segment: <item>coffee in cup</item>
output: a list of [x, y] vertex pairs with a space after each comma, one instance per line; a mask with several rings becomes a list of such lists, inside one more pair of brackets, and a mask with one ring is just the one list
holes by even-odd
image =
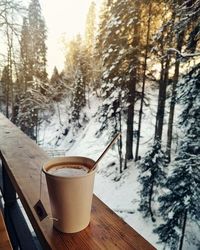
[[56, 176], [70, 177], [71, 176], [81, 176], [87, 174], [89, 170], [86, 166], [76, 165], [65, 165], [63, 166], [58, 166], [49, 170], [48, 173], [49, 173]]

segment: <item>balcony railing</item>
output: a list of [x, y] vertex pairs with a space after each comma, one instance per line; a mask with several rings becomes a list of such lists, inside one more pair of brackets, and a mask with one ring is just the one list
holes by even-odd
[[[54, 249], [58, 250], [67, 249], [126, 249], [149, 250], [155, 248], [139, 234], [119, 217], [100, 200], [94, 195], [93, 197], [91, 221], [88, 227], [84, 230], [78, 233], [70, 234], [65, 234], [60, 232], [53, 228], [53, 221], [47, 218], [41, 221], [34, 208], [40, 196], [40, 177], [41, 167], [50, 157], [34, 142], [29, 138], [6, 118], [0, 113], [0, 152], [2, 176], [2, 180], [1, 187], [3, 199], [3, 210], [4, 218], [12, 245], [14, 249], [30, 250], [33, 249]], [[47, 213], [51, 214], [49, 201], [45, 178], [42, 178], [42, 195], [41, 199]], [[27, 224], [27, 218], [28, 218], [34, 230], [36, 237], [31, 233], [30, 228]], [[18, 201], [19, 198], [26, 213], [23, 213]]]

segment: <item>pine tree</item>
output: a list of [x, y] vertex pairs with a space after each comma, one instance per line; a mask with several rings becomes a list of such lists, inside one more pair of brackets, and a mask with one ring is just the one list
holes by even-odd
[[85, 100], [84, 96], [85, 96], [84, 90], [84, 86], [83, 79], [80, 69], [77, 69], [77, 71], [75, 77], [75, 81], [73, 90], [72, 109], [72, 120], [74, 124], [75, 124], [77, 128], [80, 128], [82, 126], [80, 120], [80, 114], [81, 110], [85, 105]]
[[[99, 61], [95, 56], [95, 49], [96, 29], [96, 6], [95, 2], [92, 1], [89, 8], [87, 15], [86, 24], [85, 35], [84, 44], [85, 64], [87, 91], [89, 92], [90, 88], [92, 90], [96, 90], [98, 85], [99, 79], [99, 70], [100, 64], [99, 66]], [[88, 100], [89, 102], [89, 97]]]
[[137, 180], [141, 183], [142, 187], [140, 194], [141, 200], [139, 206], [139, 211], [143, 211], [144, 217], [148, 217], [150, 215], [153, 222], [155, 221], [155, 220], [152, 207], [152, 203], [154, 202], [155, 198], [155, 190], [157, 190], [163, 186], [166, 180], [166, 175], [167, 159], [165, 153], [162, 151], [160, 142], [159, 141], [155, 141], [152, 147], [146, 154], [144, 158], [141, 162], [139, 166], [141, 172]]
[[200, 21], [200, 1], [198, 0], [190, 0], [186, 1], [181, 1], [182, 3], [181, 8], [178, 9], [180, 18], [177, 23], [176, 26], [176, 32], [180, 34], [180, 33], [185, 32], [188, 36], [187, 35], [186, 49], [187, 51], [194, 52], [197, 50], [199, 41]]
[[53, 85], [59, 85], [60, 80], [60, 76], [57, 68], [56, 65], [53, 70], [52, 77], [51, 75], [50, 83]]
[[[32, 0], [29, 5], [28, 12], [28, 17], [23, 19], [23, 24], [21, 34], [21, 72], [19, 77], [23, 84], [24, 88], [20, 98], [19, 103], [23, 107], [19, 107], [19, 111], [23, 113], [19, 115], [18, 122], [22, 130], [28, 134], [32, 139], [37, 139], [38, 124], [40, 115], [40, 108], [38, 104], [41, 100], [45, 99], [45, 95], [49, 93], [46, 86], [47, 82], [46, 63], [46, 47], [45, 43], [46, 39], [46, 29], [44, 20], [41, 13], [41, 8], [38, 0]], [[36, 100], [32, 100], [33, 97]], [[34, 94], [31, 93], [38, 93]]]
[[180, 66], [189, 61], [190, 57], [185, 58], [181, 57], [182, 53], [187, 52], [194, 53], [198, 47], [199, 38], [198, 37], [198, 33], [200, 29], [199, 23], [200, 19], [199, 17], [200, 13], [200, 1], [193, 1], [173, 0], [173, 6], [177, 13], [177, 16], [175, 24], [174, 31], [176, 35], [176, 47], [174, 51], [174, 55], [176, 60], [175, 65], [174, 74], [172, 84], [170, 107], [167, 136], [167, 153], [170, 161], [170, 156], [173, 134], [173, 129], [174, 117], [176, 101], [176, 88], [179, 78]]
[[135, 0], [134, 5], [132, 10], [132, 14], [130, 13], [130, 9], [128, 10], [130, 14], [134, 15], [134, 19], [131, 19], [128, 21], [133, 20], [133, 37], [132, 41], [130, 45], [133, 50], [131, 54], [128, 56], [131, 56], [130, 67], [129, 65], [130, 68], [128, 72], [130, 72], [130, 78], [127, 85], [128, 94], [128, 98], [127, 100], [129, 105], [127, 111], [127, 125], [126, 146], [125, 167], [126, 169], [127, 165], [126, 167], [126, 161], [129, 160], [133, 159], [133, 133], [134, 125], [133, 127], [134, 117], [135, 108], [136, 94], [136, 85], [138, 82], [139, 74], [139, 70], [140, 62], [139, 64], [140, 49], [139, 45], [140, 45], [140, 28], [141, 1]]
[[62, 78], [62, 77], [59, 73], [57, 68], [55, 66], [50, 80], [50, 84], [49, 84], [52, 89], [53, 89], [53, 96], [51, 98], [55, 101], [57, 102], [62, 100], [60, 99], [62, 98], [64, 93], [63, 94], [64, 90], [64, 84]]
[[65, 76], [67, 83], [67, 88], [69, 91], [69, 95], [71, 99], [71, 108], [69, 116], [69, 123], [71, 120], [73, 124], [72, 124], [75, 129], [79, 128], [83, 125], [82, 122], [85, 118], [86, 120], [85, 114], [81, 113], [81, 112], [83, 108], [86, 104], [86, 97], [87, 65], [86, 57], [83, 43], [80, 35], [77, 35], [75, 39], [71, 40], [69, 44], [68, 45], [68, 51], [66, 55], [65, 68]]
[[[80, 34], [79, 34], [67, 44], [67, 50], [65, 62], [65, 67], [64, 71], [65, 77], [69, 86], [68, 87], [72, 89], [75, 81], [75, 77], [78, 71], [81, 71], [81, 73], [83, 80], [84, 86], [84, 90], [86, 89], [87, 69], [87, 62], [85, 54], [84, 46]], [[86, 102], [86, 98], [84, 97], [85, 102]]]
[[160, 212], [165, 222], [159, 226], [155, 231], [158, 234], [161, 241], [167, 243], [173, 250], [178, 248], [181, 250], [184, 244], [184, 239], [187, 222], [189, 220], [200, 221], [200, 168], [199, 164], [200, 160], [200, 64], [198, 64], [186, 75], [184, 77], [179, 86], [179, 99], [183, 106], [183, 110], [180, 119], [180, 124], [184, 134], [183, 138], [180, 142], [177, 156], [171, 166], [172, 171], [167, 181], [166, 186], [167, 190], [159, 199], [161, 205], [160, 208]]
[[147, 63], [149, 51], [150, 43], [150, 32], [151, 28], [152, 12], [152, 3], [153, 2], [149, 1], [147, 7], [148, 5], [148, 12], [147, 29], [146, 40], [144, 58], [143, 68], [142, 85], [141, 99], [140, 106], [138, 122], [138, 132], [136, 146], [135, 157], [135, 161], [137, 161], [139, 157], [139, 148], [140, 144], [141, 128], [142, 123], [143, 107], [144, 103], [146, 79]]
[[[165, 11], [163, 19], [163, 24], [159, 31], [155, 40], [157, 41], [159, 49], [159, 53], [156, 53], [161, 57], [160, 62], [161, 68], [160, 72], [159, 87], [158, 101], [156, 118], [155, 131], [155, 139], [161, 141], [162, 139], [163, 127], [164, 123], [165, 111], [167, 92], [167, 87], [169, 83], [169, 72], [171, 64], [171, 57], [167, 54], [166, 49], [167, 48], [173, 47], [174, 30], [175, 22], [176, 17], [177, 13], [173, 3], [172, 4], [172, 9], [169, 13], [169, 11]], [[167, 3], [168, 4], [171, 2]]]
[[[22, 93], [20, 96], [19, 105], [17, 124], [28, 136], [37, 141], [37, 139], [40, 123], [45, 120], [45, 111], [48, 110], [50, 116], [53, 111], [52, 104], [52, 99], [49, 97], [53, 96], [52, 89], [45, 83], [35, 78], [31, 84], [31, 86], [27, 88], [27, 91]], [[41, 89], [44, 89], [46, 95], [41, 94]]]
[[[176, 59], [174, 73], [172, 84], [171, 95], [170, 105], [169, 112], [168, 124], [167, 137], [167, 148], [166, 153], [168, 157], [169, 161], [171, 161], [171, 151], [173, 135], [174, 116], [175, 112], [176, 98], [176, 90], [179, 78], [180, 66], [181, 61], [178, 54], [176, 54]], [[177, 34], [177, 36], [176, 49], [181, 52], [184, 40], [184, 32]]]
[[0, 31], [1, 41], [2, 41], [0, 50], [1, 62], [0, 67], [4, 68], [4, 70], [6, 66], [8, 71], [9, 76], [9, 80], [8, 87], [9, 91], [7, 92], [9, 96], [4, 97], [4, 101], [9, 99], [9, 102], [6, 102], [6, 112], [7, 117], [12, 118], [14, 103], [15, 96], [14, 89], [14, 80], [18, 72], [17, 64], [18, 52], [18, 41], [19, 43], [18, 37], [19, 31], [18, 29], [21, 24], [21, 17], [22, 3], [18, 1], [13, 0], [13, 1], [2, 0], [0, 3]]
[[95, 40], [96, 26], [96, 6], [95, 2], [91, 2], [88, 13], [87, 14], [86, 26], [85, 37], [85, 42], [86, 46], [89, 51], [89, 54], [93, 55], [94, 51]]
[[5, 66], [2, 72], [1, 81], [2, 90], [3, 102], [5, 105], [5, 114], [8, 119], [9, 116], [9, 110], [10, 94], [10, 76], [9, 67], [7, 66]]
[[26, 91], [28, 86], [29, 86], [30, 82], [32, 79], [32, 69], [30, 52], [31, 50], [30, 36], [29, 31], [29, 26], [28, 21], [26, 17], [24, 17], [23, 22], [21, 33], [20, 49], [21, 67], [21, 71], [20, 75], [21, 85], [23, 85], [22, 91]]
[[111, 1], [105, 0], [102, 3], [99, 16], [99, 22], [98, 27], [95, 44], [95, 50], [96, 56], [100, 61], [102, 59], [104, 46], [104, 41], [106, 30], [108, 20], [109, 16], [109, 2]]
[[41, 7], [38, 0], [32, 0], [30, 4], [29, 5], [28, 13], [29, 31], [29, 41], [31, 45], [30, 48], [30, 61], [32, 64], [32, 76], [34, 76], [41, 80], [45, 81], [47, 80], [46, 65], [46, 53], [47, 49], [45, 44], [46, 38], [46, 29], [44, 20], [41, 13]]
[[[140, 1], [133, 1], [127, 0], [125, 1], [106, 1], [104, 9], [104, 14], [102, 16], [98, 38], [98, 47], [102, 50], [98, 53], [102, 59], [103, 70], [102, 71], [102, 91], [101, 95], [104, 100], [104, 102], [100, 111], [101, 117], [100, 119], [102, 124], [101, 130], [105, 129], [108, 125], [108, 121], [113, 124], [112, 130], [115, 126], [113, 120], [115, 119], [118, 108], [117, 104], [119, 103], [118, 96], [121, 91], [122, 104], [121, 108], [126, 109], [127, 118], [126, 159], [128, 160], [133, 158], [132, 148], [133, 140], [133, 133], [134, 109], [136, 93], [136, 84], [138, 80], [139, 56], [139, 28], [140, 24], [139, 20], [140, 10]], [[128, 105], [123, 107], [124, 102]]]

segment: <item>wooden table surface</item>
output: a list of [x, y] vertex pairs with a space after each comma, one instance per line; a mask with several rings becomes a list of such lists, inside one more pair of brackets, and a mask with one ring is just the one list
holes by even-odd
[[[49, 156], [33, 141], [1, 114], [0, 115], [0, 146], [1, 156], [5, 165], [8, 174], [16, 190], [41, 244], [44, 249], [54, 249], [58, 250], [67, 249], [91, 249], [95, 250], [100, 249], [110, 249], [108, 250], [120, 249], [145, 250], [156, 249], [110, 209], [99, 199], [94, 194], [92, 208], [91, 221], [88, 227], [79, 233], [67, 234], [62, 233], [53, 228], [51, 220], [47, 218], [42, 221], [40, 221], [34, 209], [34, 206], [39, 199], [40, 187], [40, 173], [42, 165], [49, 159]], [[51, 214], [49, 201], [45, 178], [43, 175], [42, 182], [42, 202], [48, 214]]]

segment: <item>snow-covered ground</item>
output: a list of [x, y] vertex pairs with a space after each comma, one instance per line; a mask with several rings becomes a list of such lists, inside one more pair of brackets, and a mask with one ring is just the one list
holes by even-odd
[[[144, 219], [142, 215], [138, 210], [140, 185], [137, 180], [139, 172], [138, 166], [134, 161], [130, 161], [127, 168], [119, 178], [119, 163], [116, 143], [107, 153], [104, 158], [100, 161], [95, 179], [94, 193], [113, 210], [145, 238], [158, 249], [163, 249], [164, 245], [158, 243], [158, 236], [152, 232], [159, 224], [159, 218], [154, 224], [149, 217], [149, 219]], [[97, 138], [96, 133], [100, 126], [95, 115], [98, 108], [101, 103], [102, 102], [92, 95], [90, 97], [90, 107], [87, 106], [83, 111], [87, 114], [88, 120], [83, 127], [78, 130], [73, 130], [68, 123], [69, 104], [66, 100], [56, 106], [56, 113], [49, 119], [49, 123], [43, 123], [40, 129], [40, 138], [39, 142], [41, 147], [43, 147], [51, 156], [62, 155], [77, 155], [89, 157], [95, 160], [99, 157], [109, 142], [110, 138], [109, 129], [104, 131], [102, 135]], [[140, 153], [141, 157], [144, 155], [153, 141], [155, 117], [157, 102], [157, 90], [148, 90], [148, 105], [144, 107], [144, 111], [142, 127]], [[123, 141], [123, 147], [125, 145], [126, 124], [124, 120], [122, 129]], [[186, 242], [184, 249], [199, 249], [188, 245]], [[136, 117], [136, 127], [137, 125], [137, 115]], [[59, 113], [62, 115], [59, 117]], [[164, 130], [164, 135], [166, 131]]]

